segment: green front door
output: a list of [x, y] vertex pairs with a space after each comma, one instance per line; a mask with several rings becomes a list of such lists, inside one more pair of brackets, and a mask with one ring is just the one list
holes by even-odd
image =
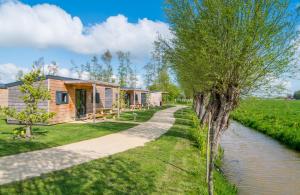
[[76, 117], [79, 118], [86, 116], [86, 90], [84, 89], [76, 89]]

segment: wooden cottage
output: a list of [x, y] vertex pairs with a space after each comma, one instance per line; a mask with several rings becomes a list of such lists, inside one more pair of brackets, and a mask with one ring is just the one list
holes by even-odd
[[[50, 112], [55, 112], [55, 117], [48, 122], [51, 124], [67, 122], [79, 119], [85, 118], [92, 113], [94, 115], [101, 110], [108, 109], [112, 109], [118, 105], [116, 105], [117, 101], [119, 92], [119, 86], [116, 84], [104, 82], [96, 81], [89, 81], [56, 76], [47, 75], [46, 80], [42, 81], [44, 85], [50, 92], [51, 96], [51, 100], [42, 102], [38, 106]], [[12, 83], [6, 84], [8, 95], [8, 106], [16, 108], [18, 110], [22, 110], [25, 105], [21, 99], [22, 94], [19, 90], [19, 85], [23, 84], [19, 82]], [[11, 123], [18, 121], [8, 120]]]
[[146, 90], [135, 88], [128, 88], [124, 87], [120, 89], [126, 93], [125, 95], [125, 98], [126, 104], [130, 106], [130, 108], [139, 108], [145, 106], [146, 106], [147, 102], [147, 95], [149, 92], [150, 91]]

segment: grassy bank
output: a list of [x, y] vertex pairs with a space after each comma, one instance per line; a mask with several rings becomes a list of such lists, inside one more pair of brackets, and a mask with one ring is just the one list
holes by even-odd
[[[203, 154], [200, 154], [193, 137], [193, 112], [189, 109], [182, 112], [179, 110], [176, 114], [176, 124], [164, 135], [160, 138], [141, 147], [117, 154], [110, 157], [92, 161], [84, 164], [28, 180], [5, 185], [0, 187], [0, 194], [45, 194], [43, 193], [52, 194], [207, 194], [206, 181], [205, 183], [206, 171], [206, 162]], [[215, 186], [216, 194], [236, 194], [235, 190], [224, 178], [221, 174], [215, 171]]]
[[247, 126], [257, 130], [270, 136], [276, 139], [290, 147], [300, 151], [300, 101], [285, 100], [265, 99], [248, 99], [242, 101], [240, 106], [236, 111], [232, 113], [232, 118], [238, 121]]

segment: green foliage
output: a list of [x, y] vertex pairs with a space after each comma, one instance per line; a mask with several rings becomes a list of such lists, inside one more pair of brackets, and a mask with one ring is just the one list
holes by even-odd
[[169, 74], [170, 71], [168, 66], [169, 66], [165, 57], [164, 56], [164, 52], [163, 48], [162, 43], [160, 40], [160, 36], [158, 36], [158, 40], [154, 41], [154, 48], [151, 54], [151, 58], [150, 62], [145, 65], [144, 68], [146, 73], [145, 74], [145, 83], [149, 90], [157, 90], [168, 93], [164, 102], [174, 101], [174, 99], [178, 97], [181, 91], [180, 90], [173, 82], [172, 84]]
[[297, 100], [300, 100], [300, 91], [295, 91], [297, 92], [294, 92], [293, 98]]
[[119, 92], [120, 97], [119, 102], [120, 100], [119, 104], [120, 102], [120, 108], [123, 109], [129, 107], [129, 105], [127, 105], [126, 98], [126, 91], [120, 90], [120, 94]]
[[206, 148], [207, 132], [207, 128], [205, 127], [200, 127], [200, 122], [196, 115], [193, 115], [192, 117], [192, 121], [191, 136], [194, 141], [195, 141], [196, 145], [200, 150], [202, 155], [204, 156], [206, 153]]
[[26, 131], [24, 127], [18, 127], [14, 129], [13, 130], [13, 139], [24, 138], [25, 138], [26, 134]]
[[149, 86], [149, 90], [155, 91], [156, 90], [168, 93], [162, 98], [166, 98], [162, 100], [165, 102], [168, 102], [173, 101], [179, 96], [181, 92], [178, 86], [177, 86], [171, 82], [167, 69], [163, 69], [159, 74], [157, 81], [156, 79], [153, 85]]
[[[18, 111], [14, 108], [7, 107], [2, 110], [4, 114], [8, 117], [13, 118], [19, 121], [29, 127], [31, 132], [31, 126], [35, 123], [44, 123], [53, 117], [55, 113], [47, 112], [46, 110], [39, 108], [38, 104], [43, 101], [50, 100], [50, 93], [47, 88], [45, 88], [44, 82], [45, 78], [41, 73], [41, 67], [33, 67], [32, 71], [27, 74], [23, 75], [23, 77], [19, 79], [22, 83], [19, 88], [19, 89], [22, 94], [22, 99], [25, 105], [25, 109]], [[27, 135], [30, 136], [30, 134]]]
[[298, 18], [294, 18], [289, 9], [288, 1], [274, 0], [276, 1], [242, 1], [238, 0], [226, 1], [221, 0], [205, 1], [167, 0], [166, 11], [174, 37], [171, 42], [166, 44], [166, 56], [174, 69], [180, 84], [186, 93], [190, 94], [194, 92], [204, 92], [209, 93], [213, 91], [220, 94], [226, 94], [233, 91], [238, 94], [243, 93], [248, 93], [261, 87], [267, 85], [280, 75], [284, 73], [290, 72], [295, 64], [293, 60], [295, 49], [295, 43], [294, 39], [297, 34], [295, 28], [295, 22]]
[[247, 126], [257, 130], [268, 135], [297, 150], [300, 150], [300, 120], [299, 122], [300, 114], [299, 110], [300, 106], [300, 102], [298, 101], [285, 100], [267, 99], [254, 99], [250, 98], [252, 99], [243, 100], [240, 105], [238, 109], [234, 111], [231, 115], [233, 119], [238, 121]]

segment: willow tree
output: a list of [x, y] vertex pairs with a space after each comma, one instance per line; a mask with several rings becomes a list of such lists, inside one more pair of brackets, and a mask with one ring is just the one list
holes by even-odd
[[209, 173], [208, 184], [209, 194], [213, 194], [213, 177], [214, 161], [222, 132], [227, 129], [230, 112], [236, 108], [239, 103], [240, 97], [244, 94], [250, 93], [264, 85], [269, 85], [272, 80], [289, 71], [293, 63], [294, 47], [294, 39], [296, 35], [295, 20], [294, 16], [288, 8], [290, 2], [283, 0], [247, 0], [243, 1], [237, 0], [201, 0], [167, 0], [166, 5], [166, 11], [174, 37], [168, 45], [167, 56], [171, 63], [182, 85], [189, 86], [194, 95], [201, 94], [208, 97], [208, 103], [197, 109], [204, 109], [205, 113], [211, 113], [210, 146]]

